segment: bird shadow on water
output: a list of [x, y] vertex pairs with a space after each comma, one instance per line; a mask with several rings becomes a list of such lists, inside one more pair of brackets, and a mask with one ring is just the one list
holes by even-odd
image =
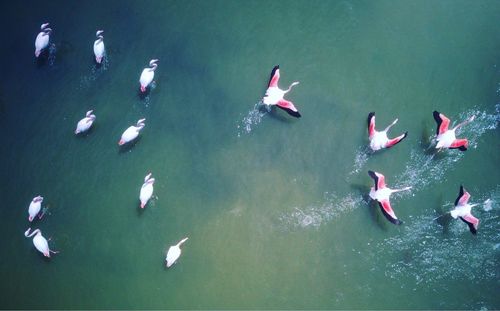
[[141, 139], [141, 136], [138, 137], [132, 141], [120, 146], [119, 147], [119, 154], [127, 153], [128, 152], [132, 150], [136, 144], [138, 144]]
[[[270, 110], [269, 116], [274, 119], [278, 120], [282, 122], [291, 124], [296, 122], [298, 121], [297, 119], [299, 118], [292, 117], [287, 114], [284, 112], [279, 111], [280, 109], [273, 106]], [[265, 109], [262, 111], [267, 111], [267, 109], [261, 105], [262, 106], [257, 109]]]
[[377, 202], [370, 198], [369, 194], [371, 187], [364, 184], [351, 184], [350, 187], [356, 191], [362, 198], [362, 202], [368, 207], [368, 211], [372, 220], [378, 227], [384, 231], [388, 231], [388, 227], [386, 218], [379, 212], [380, 208]]

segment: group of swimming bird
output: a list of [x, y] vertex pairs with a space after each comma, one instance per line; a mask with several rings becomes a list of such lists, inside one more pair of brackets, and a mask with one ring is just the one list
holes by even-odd
[[[35, 57], [39, 58], [44, 51], [46, 51], [49, 46], [52, 30], [49, 26], [49, 23], [43, 23], [40, 28], [41, 30], [35, 40]], [[47, 239], [42, 234], [41, 230], [37, 229], [30, 233], [31, 227], [24, 233], [27, 238], [34, 236], [33, 241], [34, 247], [46, 257], [50, 257], [50, 253], [59, 253], [56, 251], [50, 250]], [[152, 177], [152, 173], [145, 175], [144, 182], [139, 193], [140, 208], [144, 209], [153, 194], [155, 178]], [[152, 59], [149, 63], [149, 67], [143, 69], [139, 79], [141, 93], [146, 92], [149, 85], [153, 82], [155, 69], [158, 67], [158, 59]], [[140, 132], [145, 126], [145, 119], [143, 118], [138, 120], [136, 124], [129, 127], [124, 131], [118, 143], [119, 147], [133, 141], [137, 138]], [[97, 39], [94, 41], [93, 48], [96, 63], [100, 65], [106, 56], [103, 33], [103, 30], [97, 30], [96, 35]], [[181, 246], [189, 239], [186, 237], [168, 249], [165, 260], [167, 267], [171, 267], [181, 255]], [[93, 110], [89, 110], [84, 118], [79, 121], [74, 132], [77, 135], [87, 132], [91, 128], [97, 117], [93, 114]], [[28, 209], [29, 215], [28, 221], [32, 222], [38, 214], [40, 220], [43, 216], [43, 212], [40, 214], [43, 197], [37, 195], [30, 204]]]
[[[437, 143], [435, 148], [440, 149], [446, 148], [466, 151], [468, 147], [468, 139], [456, 139], [456, 130], [474, 120], [474, 116], [450, 129], [449, 130], [450, 120], [444, 114], [434, 111], [433, 115], [437, 125], [436, 139]], [[292, 102], [283, 98], [298, 82], [294, 82], [285, 90], [279, 89], [280, 70], [279, 66], [275, 66], [272, 70], [267, 89], [261, 103], [267, 106], [275, 106], [284, 110], [293, 117], [300, 118], [301, 114]], [[386, 186], [384, 174], [369, 170], [368, 174], [374, 181], [375, 185], [370, 189], [369, 197], [378, 202], [382, 212], [389, 221], [398, 225], [402, 223], [397, 217], [390, 203], [390, 197], [392, 193], [411, 189], [411, 187], [405, 187], [401, 189], [392, 189]], [[370, 112], [368, 116], [368, 135], [370, 148], [374, 151], [393, 147], [407, 137], [407, 132], [391, 139], [387, 135], [388, 131], [399, 121], [396, 119], [382, 131], [376, 131], [375, 112]], [[468, 204], [470, 194], [460, 185], [460, 191], [455, 203], [455, 208], [449, 212], [454, 219], [459, 218], [466, 223], [473, 234], [477, 232], [479, 220], [471, 214], [471, 208], [477, 204]], [[47, 49], [52, 29], [48, 27], [50, 23], [43, 23], [35, 41], [35, 57], [39, 57], [43, 51]], [[58, 253], [49, 248], [47, 239], [43, 237], [41, 231], [37, 229], [30, 233], [31, 227], [25, 233], [26, 238], [34, 236], [33, 242], [37, 250], [47, 257], [52, 253]], [[150, 172], [145, 178], [139, 194], [140, 208], [144, 208], [152, 196], [155, 179]], [[153, 81], [158, 59], [152, 59], [149, 63], [149, 67], [143, 69], [139, 79], [141, 92], [146, 92], [147, 88]], [[145, 119], [140, 119], [135, 126], [131, 126], [124, 131], [118, 143], [120, 146], [135, 140], [145, 125]], [[98, 30], [93, 47], [96, 63], [100, 64], [106, 56], [102, 30]], [[89, 130], [96, 119], [93, 110], [89, 110], [84, 118], [77, 123], [75, 134], [81, 134]], [[166, 257], [166, 266], [169, 267], [174, 264], [181, 254], [181, 245], [188, 239], [187, 237], [169, 248]], [[43, 197], [37, 195], [28, 206], [29, 219], [31, 223], [37, 216], [41, 219], [44, 213], [40, 214]]]

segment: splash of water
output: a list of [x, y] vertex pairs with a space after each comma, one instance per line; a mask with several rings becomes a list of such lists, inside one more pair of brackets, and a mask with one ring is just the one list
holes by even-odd
[[[271, 109], [267, 106], [262, 106], [261, 102], [259, 102], [254, 105], [253, 109], [249, 111], [245, 117], [239, 122], [237, 126], [238, 132], [238, 137], [241, 137], [242, 134], [247, 134], [251, 132], [253, 128], [259, 124], [263, 118]], [[266, 109], [261, 109], [264, 107]]]
[[366, 164], [368, 160], [371, 153], [371, 149], [367, 146], [362, 146], [364, 147], [359, 147], [357, 151], [356, 152], [354, 159], [354, 163], [353, 168], [351, 172], [349, 172], [349, 176], [359, 173], [361, 170]]
[[341, 216], [349, 212], [366, 203], [361, 196], [350, 194], [345, 197], [339, 197], [338, 195], [326, 193], [325, 196], [326, 198], [324, 203], [317, 205], [311, 205], [304, 208], [294, 207], [292, 212], [284, 213], [279, 216], [279, 221], [287, 228], [295, 228], [318, 227], [323, 224]]
[[56, 54], [57, 50], [55, 43], [51, 43], [48, 50], [49, 52], [48, 58], [48, 62], [49, 66], [54, 66], [56, 58]]
[[108, 70], [110, 63], [110, 62], [109, 58], [107, 54], [105, 54], [101, 64], [99, 64], [93, 63], [91, 67], [90, 68], [90, 73], [87, 75], [81, 77], [80, 80], [79, 87], [78, 87], [80, 90], [87, 89], [93, 84], [93, 82], [97, 80], [104, 72]]
[[[455, 163], [464, 157], [464, 153], [457, 150], [444, 150], [437, 152], [433, 151], [433, 143], [424, 154], [421, 150], [411, 149], [410, 158], [405, 167], [404, 171], [394, 179], [403, 184], [396, 186], [407, 185], [412, 186], [413, 191], [422, 190], [427, 186], [437, 181], [442, 181], [446, 172], [455, 166]], [[476, 120], [464, 126], [459, 137], [467, 137], [469, 144], [469, 148], [476, 149], [481, 136], [487, 131], [496, 129], [500, 120], [500, 103], [495, 106], [495, 113], [492, 114], [473, 108], [461, 113], [458, 119], [462, 120], [467, 119], [474, 115]], [[430, 142], [434, 137], [429, 137]]]
[[375, 265], [375, 269], [382, 269], [387, 276], [393, 279], [397, 279], [401, 277], [412, 277], [415, 281], [415, 287], [422, 283], [434, 286], [442, 280], [468, 280], [475, 283], [486, 280], [497, 280], [497, 261], [500, 233], [497, 229], [498, 207], [498, 198], [500, 194], [500, 186], [486, 196], [492, 197], [491, 202], [495, 207], [495, 212], [480, 210], [476, 210], [476, 216], [481, 220], [477, 237], [472, 237], [467, 225], [460, 221], [450, 218], [447, 224], [438, 224], [431, 215], [415, 217], [403, 227], [401, 234], [386, 239], [376, 245], [374, 252], [368, 255], [372, 261], [381, 256], [387, 258], [388, 253], [400, 260], [393, 262], [387, 262], [381, 265]]

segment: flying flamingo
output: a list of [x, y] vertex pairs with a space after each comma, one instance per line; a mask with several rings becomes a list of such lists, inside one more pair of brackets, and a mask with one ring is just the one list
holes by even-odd
[[148, 68], [144, 68], [141, 74], [140, 79], [140, 88], [141, 92], [145, 92], [149, 84], [153, 81], [154, 77], [154, 73], [158, 65], [157, 66], [158, 59], [153, 59], [149, 62], [149, 66]]
[[391, 189], [386, 186], [385, 181], [385, 177], [380, 173], [372, 171], [368, 171], [369, 176], [373, 178], [375, 182], [375, 186], [371, 188], [369, 195], [372, 199], [377, 201], [383, 213], [388, 220], [393, 223], [397, 225], [402, 223], [396, 216], [391, 206], [389, 199], [391, 194], [396, 192], [403, 191], [411, 189], [411, 187], [407, 187], [400, 189]]
[[75, 134], [77, 134], [85, 132], [91, 127], [96, 117], [93, 113], [92, 115], [93, 110], [89, 110], [86, 114], [86, 117], [82, 119], [78, 122], [76, 130], [75, 129]]
[[436, 149], [445, 148], [454, 149], [458, 149], [462, 151], [466, 151], [468, 147], [468, 139], [457, 139], [455, 135], [455, 131], [460, 127], [474, 120], [475, 116], [471, 117], [465, 121], [457, 125], [451, 130], [448, 129], [450, 121], [447, 117], [438, 111], [434, 111], [433, 114], [434, 118], [437, 123], [437, 142]]
[[375, 129], [375, 112], [370, 112], [368, 116], [368, 130], [371, 150], [376, 151], [385, 148], [389, 148], [395, 145], [407, 137], [407, 132], [395, 138], [391, 139], [388, 138], [387, 133], [390, 128], [397, 123], [398, 119], [396, 119], [388, 126], [384, 130], [380, 132]]
[[479, 221], [478, 219], [474, 217], [471, 213], [471, 208], [480, 204], [469, 204], [468, 202], [470, 195], [461, 184], [458, 197], [455, 201], [455, 207], [450, 213], [452, 217], [456, 219], [458, 217], [469, 226], [469, 228], [472, 234], [476, 234], [478, 229]]
[[138, 136], [140, 131], [144, 128], [145, 124], [144, 122], [146, 119], [144, 118], [139, 120], [138, 121], [136, 125], [137, 126], [131, 126], [124, 131], [119, 142], [118, 141], [118, 145], [122, 145], [129, 142], [133, 140]]
[[[35, 196], [37, 197], [34, 197], [29, 206], [29, 211], [28, 209], [29, 215], [28, 221], [32, 222], [34, 218], [38, 215], [41, 209], [41, 204], [43, 201], [43, 197], [39, 196]], [[43, 214], [42, 213], [39, 217], [40, 220], [43, 216]]]
[[28, 228], [28, 229], [24, 234], [28, 239], [34, 235], [36, 236], [33, 239], [33, 243], [37, 250], [41, 252], [45, 257], [49, 257], [50, 259], [50, 253], [58, 254], [58, 251], [53, 251], [49, 249], [48, 242], [42, 235], [41, 230], [39, 229], [34, 230], [30, 235], [30, 232], [31, 228]]
[[292, 102], [284, 99], [284, 95], [290, 91], [293, 86], [294, 86], [300, 83], [296, 81], [292, 83], [287, 90], [283, 90], [278, 87], [278, 82], [280, 77], [279, 64], [273, 68], [267, 90], [262, 100], [263, 103], [268, 106], [276, 106], [284, 110], [289, 114], [300, 119], [301, 115], [297, 109]]
[[171, 267], [177, 260], [180, 256], [181, 255], [181, 251], [180, 246], [182, 246], [183, 243], [188, 240], [188, 237], [182, 239], [178, 244], [170, 247], [167, 253], [166, 258], [166, 264], [167, 268]]
[[48, 27], [50, 23], [45, 23], [40, 26], [41, 30], [37, 36], [35, 42], [35, 56], [38, 58], [42, 51], [44, 49], [48, 46], [50, 37], [50, 33], [52, 32], [52, 29]]
[[102, 33], [104, 32], [103, 30], [99, 30], [96, 32], [96, 36], [97, 38], [94, 43], [93, 48], [95, 56], [95, 59], [98, 64], [100, 64], [102, 60], [105, 55], [105, 45], [104, 45]]
[[155, 179], [151, 177], [152, 173], [150, 173], [144, 178], [144, 182], [141, 188], [140, 193], [140, 199], [141, 203], [140, 208], [144, 208], [148, 201], [151, 197], [153, 193], [153, 185], [155, 181]]

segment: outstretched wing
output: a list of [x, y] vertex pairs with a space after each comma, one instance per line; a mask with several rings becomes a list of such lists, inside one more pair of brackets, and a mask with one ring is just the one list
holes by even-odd
[[472, 234], [476, 234], [479, 222], [479, 220], [472, 215], [471, 214], [468, 214], [459, 218], [466, 223], [469, 227], [469, 231], [470, 230]]
[[268, 85], [268, 87], [278, 87], [278, 82], [280, 77], [279, 66], [280, 65], [276, 65], [273, 69], [271, 73], [270, 79]]
[[455, 201], [455, 206], [459, 205], [463, 205], [467, 203], [470, 197], [470, 195], [464, 188], [461, 184], [459, 194]]
[[382, 202], [378, 202], [381, 209], [385, 217], [392, 223], [398, 225], [400, 225], [402, 222], [398, 219], [397, 218], [390, 204], [390, 201], [388, 200], [383, 200]]
[[375, 188], [376, 192], [378, 190], [386, 187], [385, 180], [385, 176], [380, 173], [372, 171], [368, 171], [369, 176], [373, 178], [375, 182]]
[[300, 118], [301, 116], [297, 109], [292, 102], [287, 100], [282, 99], [278, 101], [277, 106], [282, 109], [286, 111], [289, 114], [295, 117]]
[[437, 135], [442, 134], [448, 130], [448, 128], [450, 121], [446, 116], [442, 114], [437, 111], [434, 111], [433, 114], [434, 118], [437, 123]]
[[368, 121], [367, 119], [368, 124], [368, 128], [369, 138], [371, 138], [375, 133], [375, 112], [370, 112], [368, 116]]

